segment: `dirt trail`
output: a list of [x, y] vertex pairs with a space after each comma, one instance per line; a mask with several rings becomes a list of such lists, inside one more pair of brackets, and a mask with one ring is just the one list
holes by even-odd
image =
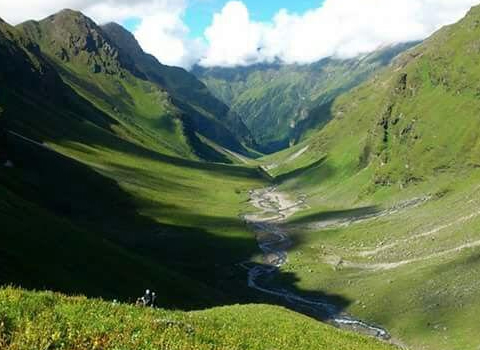
[[250, 191], [250, 203], [260, 211], [258, 213], [245, 215], [244, 218], [247, 223], [255, 232], [258, 244], [263, 253], [264, 259], [264, 264], [258, 264], [249, 261], [241, 264], [248, 272], [248, 286], [264, 293], [283, 299], [298, 310], [308, 310], [308, 315], [313, 315], [338, 327], [377, 337], [384, 340], [390, 339], [389, 333], [383, 328], [366, 323], [342, 312], [340, 307], [323, 298], [304, 297], [279, 286], [268, 285], [271, 278], [279, 272], [279, 268], [288, 263], [288, 257], [287, 250], [291, 247], [292, 243], [282, 225], [285, 220], [297, 212], [306, 208], [305, 197], [300, 197], [294, 201], [290, 200], [286, 195], [280, 192], [274, 187]]
[[266, 165], [263, 166], [263, 167], [267, 172], [275, 169], [282, 165], [287, 164], [292, 162], [298, 158], [306, 152], [309, 148], [309, 146], [306, 146], [295, 153], [291, 155], [285, 160], [279, 163], [273, 163]]
[[18, 138], [22, 139], [22, 140], [38, 146], [42, 148], [46, 149], [50, 151], [55, 151], [47, 145], [36, 141], [21, 135], [13, 131], [9, 130], [8, 133]]
[[312, 230], [317, 230], [327, 228], [336, 228], [347, 227], [351, 225], [363, 222], [378, 219], [387, 216], [393, 215], [405, 210], [417, 207], [421, 205], [431, 199], [431, 196], [422, 197], [416, 198], [399, 203], [389, 208], [382, 210], [378, 212], [361, 215], [338, 218], [328, 219], [315, 222], [308, 225], [307, 229]]
[[309, 148], [308, 144], [307, 146], [298, 151], [289, 157], [285, 162], [286, 163], [287, 163], [291, 162], [295, 160], [305, 153]]
[[480, 240], [476, 240], [478, 241], [469, 242], [453, 248], [438, 252], [425, 256], [416, 258], [408, 259], [390, 263], [358, 263], [350, 261], [342, 261], [339, 263], [330, 262], [335, 265], [338, 266], [361, 269], [366, 270], [378, 271], [385, 270], [390, 270], [395, 269], [408, 264], [429, 260], [445, 256], [450, 254], [462, 252], [464, 250], [473, 248], [480, 247]]
[[357, 253], [356, 255], [362, 257], [366, 257], [373, 256], [381, 252], [389, 249], [394, 248], [403, 243], [408, 243], [413, 240], [428, 237], [440, 232], [455, 225], [459, 224], [464, 223], [480, 215], [480, 211], [477, 211], [469, 215], [464, 216], [450, 223], [438, 226], [432, 229], [412, 236], [408, 238], [397, 240], [393, 242], [374, 249], [369, 250], [365, 250]]

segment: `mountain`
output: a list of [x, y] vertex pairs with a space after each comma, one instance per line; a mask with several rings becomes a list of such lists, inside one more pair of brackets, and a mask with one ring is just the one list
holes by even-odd
[[65, 83], [54, 67], [42, 53], [38, 44], [7, 23], [0, 21], [0, 59], [2, 63], [0, 70], [0, 86], [3, 92], [0, 98], [0, 105], [3, 109], [2, 122], [5, 128], [11, 129], [37, 139], [49, 140], [60, 137], [75, 129], [74, 124], [88, 123], [92, 128], [97, 127], [107, 131], [112, 130], [118, 123], [115, 119], [95, 108]]
[[[28, 22], [16, 28], [0, 22], [0, 123], [0, 153], [13, 162], [13, 167], [0, 167], [0, 219], [2, 230], [0, 237], [0, 284], [20, 286], [119, 301], [109, 302], [48, 292], [27, 292], [7, 287], [0, 289], [0, 347], [8, 349], [99, 347], [134, 349], [145, 346], [174, 347], [181, 349], [210, 349], [214, 346], [259, 349], [266, 342], [273, 347], [297, 344], [299, 335], [310, 331], [312, 336], [302, 342], [301, 348], [388, 349], [392, 347], [378, 341], [338, 330], [283, 308], [256, 304], [241, 306], [231, 304], [269, 302], [248, 288], [245, 272], [237, 263], [257, 254], [257, 242], [241, 219], [250, 189], [268, 185], [256, 168], [204, 162], [196, 157], [210, 145], [214, 145], [207, 156], [218, 157], [215, 150], [223, 144], [244, 147], [233, 139], [221, 140], [232, 135], [224, 122], [209, 112], [226, 108], [205, 91], [203, 85], [182, 70], [153, 68], [121, 46], [121, 38], [112, 39], [111, 24], [104, 30], [79, 13], [65, 11], [40, 22]], [[146, 287], [157, 291], [161, 310], [139, 308], [130, 305]], [[218, 332], [218, 324], [236, 326], [236, 331]], [[193, 91], [183, 90], [180, 79], [188, 79]], [[199, 122], [207, 124], [209, 140], [198, 127]], [[290, 338], [278, 340], [278, 328]], [[112, 318], [110, 307], [121, 313]], [[139, 332], [140, 324], [153, 326]], [[191, 141], [196, 138], [203, 146]]]
[[[69, 348], [119, 348], [166, 347], [182, 349], [243, 348], [391, 349], [391, 345], [330, 327], [298, 312], [344, 327], [385, 338], [379, 330], [385, 329], [393, 343], [416, 350], [477, 350], [480, 346], [477, 316], [480, 311], [478, 276], [480, 272], [480, 148], [479, 117], [480, 7], [474, 7], [461, 22], [444, 28], [414, 47], [390, 48], [383, 61], [379, 52], [351, 61], [325, 60], [306, 67], [274, 65], [219, 70], [213, 67], [204, 80], [217, 71], [219, 84], [214, 97], [187, 71], [163, 65], [144, 53], [131, 35], [115, 24], [99, 26], [78, 12], [64, 11], [39, 22], [28, 22], [16, 27], [0, 22], [0, 162], [7, 156], [13, 166], [0, 165], [0, 285], [58, 292], [31, 292], [11, 287], [0, 288], [0, 349]], [[272, 82], [304, 96], [308, 109], [292, 128], [275, 117], [249, 136], [234, 105], [239, 96], [272, 91], [293, 109], [285, 89], [269, 90], [268, 74]], [[130, 306], [147, 287], [158, 292], [159, 310]], [[245, 156], [258, 139], [264, 151], [295, 143], [291, 148], [253, 160]], [[271, 143], [268, 138], [285, 125], [287, 133]], [[218, 163], [236, 159], [238, 164]]]
[[191, 71], [204, 82], [213, 93], [243, 119], [262, 151], [269, 153], [288, 147], [303, 139], [305, 135], [326, 123], [330, 117], [326, 112], [334, 98], [363, 82], [390, 63], [392, 59], [417, 43], [410, 43], [383, 48], [366, 56], [345, 60], [327, 58], [310, 65], [262, 64], [245, 67], [223, 68], [219, 67], [205, 68], [197, 66]]
[[[139, 213], [142, 197], [139, 193], [152, 188], [164, 191], [162, 198], [167, 203], [170, 196], [181, 198], [184, 188], [195, 188], [193, 183], [181, 185], [178, 179], [181, 173], [197, 177], [206, 177], [215, 182], [209, 170], [215, 165], [202, 167], [203, 162], [195, 162], [177, 157], [171, 155], [171, 149], [155, 145], [141, 133], [128, 134], [129, 129], [65, 83], [50, 59], [43, 54], [38, 44], [18, 30], [4, 22], [0, 22], [0, 104], [2, 112], [0, 116], [0, 152], [15, 164], [13, 168], [2, 167], [0, 174], [0, 219], [2, 223], [0, 284], [18, 284], [31, 288], [47, 288], [72, 293], [83, 293], [90, 296], [106, 296], [127, 300], [145, 285], [170, 286], [162, 292], [174, 305], [202, 305], [213, 295], [222, 300], [224, 295], [194, 278], [188, 277], [186, 271], [167, 264], [169, 254], [159, 254], [166, 241], [159, 242], [158, 235], [187, 234], [193, 242], [201, 237], [208, 244], [207, 234], [201, 235], [202, 229], [193, 229], [162, 220], [158, 222]], [[232, 167], [233, 175], [228, 175], [228, 166], [222, 181], [250, 175]], [[138, 178], [144, 173], [142, 190], [133, 191], [132, 173]], [[180, 254], [177, 248], [170, 250], [172, 254]], [[158, 207], [169, 207], [164, 203], [157, 202]], [[122, 282], [127, 274], [129, 281], [128, 285]], [[170, 185], [176, 180], [178, 188]], [[149, 176], [147, 169], [155, 169]], [[144, 211], [150, 205], [144, 203]]]
[[[196, 108], [204, 111], [211, 115], [221, 119], [231, 132], [249, 145], [253, 145], [253, 140], [249, 131], [241, 119], [232, 112], [227, 106], [212, 95], [205, 85], [194, 76], [183, 69], [178, 67], [171, 67], [160, 64], [156, 58], [144, 52], [132, 34], [121, 26], [115, 23], [110, 23], [101, 27], [111, 40], [120, 50], [122, 55], [129, 58], [133, 65], [131, 68], [132, 72], [136, 72], [139, 77], [153, 81], [166, 88], [170, 94], [180, 101], [187, 101]], [[205, 133], [209, 129], [205, 126]], [[198, 129], [202, 126], [199, 122]]]
[[[43, 54], [65, 82], [78, 94], [92, 102], [94, 106], [117, 121], [124, 130], [118, 133], [134, 135], [141, 144], [147, 139], [151, 145], [161, 143], [170, 153], [185, 156], [191, 153], [202, 158], [220, 161], [225, 161], [225, 157], [201, 141], [199, 134], [226, 148], [231, 149], [239, 153], [248, 154], [241, 142], [248, 143], [248, 132], [240, 130], [242, 124], [230, 125], [228, 120], [229, 110], [226, 106], [211, 95], [202, 83], [182, 69], [164, 66], [141, 50], [134, 38], [118, 26], [108, 25], [104, 29], [79, 12], [64, 10], [39, 22], [29, 21], [18, 26], [17, 30], [30, 40], [38, 44]], [[239, 138], [232, 132], [238, 127]], [[188, 89], [190, 95], [185, 94]]]
[[388, 69], [352, 91], [339, 97], [331, 106], [332, 121], [312, 139], [310, 150], [321, 149], [325, 153], [338, 155], [345, 154], [351, 155], [341, 167], [355, 173], [369, 167], [374, 171], [371, 190], [398, 185], [407, 186], [430, 180], [441, 174], [473, 170], [478, 166], [478, 122], [477, 111], [479, 107], [477, 79], [480, 73], [477, 67], [480, 54], [476, 49], [477, 22], [480, 8], [476, 7], [458, 24], [443, 28], [423, 43], [398, 57]]
[[471, 9], [465, 18], [455, 24], [443, 28], [419, 45], [402, 54], [388, 67], [364, 83], [335, 99], [329, 109], [332, 119], [325, 127], [297, 146], [262, 160], [283, 191], [303, 194], [310, 208], [293, 218], [289, 226], [296, 246], [289, 254], [296, 258], [292, 271], [304, 289], [314, 289], [321, 285], [325, 292], [349, 296], [359, 302], [348, 311], [377, 322], [402, 339], [411, 349], [476, 349], [480, 344], [477, 334], [479, 327], [469, 322], [480, 310], [477, 273], [480, 269], [479, 251], [480, 241], [479, 185], [480, 181], [479, 161], [480, 133], [479, 66], [480, 6]]

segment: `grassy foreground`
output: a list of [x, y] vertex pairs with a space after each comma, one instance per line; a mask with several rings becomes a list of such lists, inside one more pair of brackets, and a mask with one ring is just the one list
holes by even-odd
[[0, 348], [7, 350], [56, 349], [167, 349], [175, 350], [232, 349], [269, 349], [382, 350], [393, 349], [388, 345], [357, 335], [340, 331], [308, 318], [275, 306], [249, 305], [214, 308], [206, 311], [184, 312], [146, 309], [133, 306], [77, 297], [71, 298], [48, 292], [33, 293], [11, 288], [0, 290]]

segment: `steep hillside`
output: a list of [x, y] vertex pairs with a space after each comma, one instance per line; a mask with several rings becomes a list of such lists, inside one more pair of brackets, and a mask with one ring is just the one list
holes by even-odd
[[[253, 140], [249, 131], [241, 119], [234, 113], [222, 102], [213, 96], [204, 84], [193, 75], [181, 68], [177, 67], [171, 67], [160, 64], [157, 59], [143, 51], [132, 34], [121, 26], [115, 23], [110, 23], [101, 27], [111, 40], [120, 50], [121, 54], [125, 57], [129, 57], [133, 66], [129, 69], [139, 77], [146, 78], [159, 84], [167, 89], [171, 95], [178, 99], [177, 103], [182, 103], [179, 101], [186, 101], [196, 109], [221, 119], [230, 130], [231, 132], [249, 145], [253, 145]], [[223, 137], [232, 139], [235, 138], [228, 134], [224, 134]], [[208, 133], [208, 127], [203, 125], [204, 133]], [[202, 128], [201, 119], [197, 126], [198, 129]], [[228, 143], [228, 139], [224, 142]]]
[[479, 64], [480, 7], [474, 7], [460, 23], [443, 28], [417, 47], [403, 54], [385, 71], [352, 91], [337, 98], [330, 109], [333, 119], [319, 132], [304, 143], [291, 150], [264, 159], [265, 165], [281, 184], [281, 189], [304, 196], [309, 207], [284, 226], [294, 241], [294, 247], [289, 253], [293, 262], [282, 270], [297, 274], [302, 290], [324, 290], [357, 301], [347, 308], [349, 312], [382, 325], [414, 349], [451, 350], [474, 350], [480, 346], [478, 336], [479, 326], [471, 321], [480, 310], [478, 282], [480, 236], [478, 230], [480, 219], [478, 208], [480, 201], [479, 142], [480, 104], [478, 98]]
[[[241, 153], [248, 153], [222, 120], [229, 110], [209, 94], [195, 78], [184, 71], [176, 72], [174, 68], [164, 67], [164, 71], [173, 76], [179, 88], [172, 88], [172, 84], [160, 83], [167, 80], [160, 75], [154, 77], [145, 74], [146, 68], [143, 60], [146, 55], [129, 55], [116, 44], [104, 30], [87, 17], [78, 12], [66, 10], [38, 22], [30, 21], [18, 26], [19, 30], [32, 41], [36, 42], [65, 82], [97, 108], [119, 122], [126, 130], [124, 134], [131, 135], [144, 145], [147, 141], [150, 145], [163, 144], [163, 150], [170, 148], [170, 152], [185, 157], [189, 152], [206, 159], [217, 160], [225, 160], [198, 139], [197, 132], [225, 147]], [[177, 92], [193, 82], [197, 83], [198, 88], [191, 89], [198, 92], [192, 95], [198, 99], [185, 100], [185, 96]], [[140, 63], [134, 61], [140, 57]], [[201, 102], [204, 97], [207, 102]], [[162, 66], [155, 61], [158, 67]]]
[[246, 123], [263, 151], [268, 152], [277, 151], [299, 141], [306, 134], [322, 125], [330, 119], [328, 110], [333, 99], [342, 93], [365, 81], [381, 68], [389, 64], [395, 56], [414, 45], [414, 43], [385, 48], [360, 58], [343, 60], [329, 58], [310, 65], [263, 64], [246, 67], [226, 68], [209, 68], [195, 67], [193, 71], [209, 88], [214, 94], [232, 108]]
[[[258, 244], [241, 217], [249, 208], [247, 202], [249, 189], [267, 186], [257, 168], [208, 163], [196, 160], [193, 152], [199, 151], [185, 133], [187, 113], [172, 101], [180, 96], [140, 77], [140, 68], [125, 68], [129, 59], [110, 43], [95, 24], [79, 14], [65, 11], [40, 23], [26, 23], [18, 30], [2, 22], [0, 36], [0, 79], [1, 95], [0, 155], [5, 154], [14, 166], [0, 167], [0, 220], [2, 227], [0, 238], [0, 285], [17, 285], [32, 289], [44, 289], [131, 302], [146, 288], [156, 290], [160, 304], [166, 309], [201, 309], [205, 311], [189, 312], [144, 309], [80, 297], [72, 298], [45, 292], [29, 292], [8, 288], [0, 290], [0, 349], [60, 348], [66, 349], [115, 348], [135, 349], [155, 346], [185, 349], [206, 349], [282, 347], [356, 349], [390, 349], [377, 341], [337, 330], [288, 310], [263, 305], [227, 306], [235, 303], [272, 302], [248, 288], [245, 271], [238, 263], [258, 256]], [[221, 139], [209, 140], [194, 129], [201, 144], [222, 147]], [[222, 133], [227, 132], [221, 121], [214, 121]]]
[[303, 156], [320, 151], [329, 156], [325, 164], [349, 176], [363, 169], [372, 174], [371, 180], [362, 190], [369, 192], [384, 188], [403, 187], [431, 180], [442, 174], [452, 174], [475, 169], [478, 165], [478, 111], [480, 107], [477, 97], [478, 92], [477, 79], [480, 74], [477, 63], [480, 59], [480, 52], [476, 48], [478, 29], [476, 24], [480, 10], [477, 6], [471, 10], [467, 17], [457, 24], [444, 28], [420, 45], [399, 57], [391, 67], [381, 74], [353, 91], [338, 98], [330, 109], [333, 119], [310, 143], [309, 150]]
[[1, 119], [2, 124], [7, 128], [39, 140], [47, 141], [67, 137], [74, 139], [81, 137], [88, 138], [89, 133], [80, 134], [75, 130], [82, 127], [82, 129], [95, 130], [101, 129], [106, 132], [112, 132], [116, 129], [121, 130], [118, 121], [95, 107], [62, 81], [61, 77], [40, 51], [38, 44], [22, 34], [17, 30], [4, 22], [0, 22], [0, 57], [2, 64], [0, 68], [0, 86], [2, 90], [0, 97], [0, 105], [4, 112]]
[[[183, 128], [146, 128], [139, 114], [127, 121], [114, 117], [101, 110], [106, 94], [100, 94], [91, 100], [83, 97], [62, 80], [49, 59], [45, 59], [37, 45], [14, 28], [2, 22], [0, 34], [1, 57], [0, 76], [0, 105], [3, 112], [0, 118], [0, 156], [13, 162], [14, 168], [0, 167], [0, 215], [2, 223], [0, 283], [13, 283], [32, 288], [49, 288], [61, 291], [128, 300], [147, 286], [156, 286], [172, 306], [195, 307], [210, 305], [213, 300], [236, 300], [238, 296], [220, 291], [216, 284], [227, 278], [236, 279], [236, 273], [231, 271], [232, 259], [237, 261], [251, 255], [256, 246], [239, 218], [240, 205], [250, 187], [263, 184], [255, 169], [209, 164], [187, 159], [193, 157], [190, 143], [182, 142]], [[210, 273], [225, 258], [225, 268]], [[101, 62], [107, 70], [117, 61], [107, 64], [108, 57]], [[128, 95], [121, 95], [115, 102], [128, 101]], [[103, 54], [93, 55], [92, 62], [102, 59]], [[211, 210], [216, 203], [222, 203], [222, 209]], [[79, 58], [88, 56], [88, 51], [79, 52]], [[198, 256], [208, 251], [209, 260]], [[218, 191], [210, 194], [210, 186]], [[104, 77], [106, 85], [112, 82]]]

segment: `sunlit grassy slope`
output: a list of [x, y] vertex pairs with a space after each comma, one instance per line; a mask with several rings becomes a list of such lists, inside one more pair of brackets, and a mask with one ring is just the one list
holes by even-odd
[[88, 300], [82, 297], [68, 298], [58, 294], [46, 293], [31, 293], [13, 289], [0, 290], [0, 346], [6, 350], [27, 350], [40, 348], [63, 349], [161, 349], [165, 348], [182, 350], [231, 349], [274, 349], [279, 348], [292, 349], [381, 350], [391, 349], [390, 346], [354, 334], [344, 333], [305, 317], [274, 306], [247, 305], [215, 308], [210, 310], [195, 312], [174, 312], [162, 310], [153, 310], [95, 300]]
[[[291, 219], [287, 226], [296, 243], [290, 254], [291, 262], [284, 270], [299, 275], [298, 288], [306, 290], [323, 290], [355, 301], [348, 308], [351, 313], [384, 326], [413, 349], [452, 350], [478, 349], [480, 342], [478, 338], [479, 325], [473, 321], [480, 310], [478, 272], [480, 268], [479, 199], [480, 173], [478, 169], [478, 130], [480, 105], [478, 101], [479, 53], [476, 45], [479, 32], [480, 8], [476, 7], [459, 23], [443, 29], [419, 46], [402, 55], [393, 66], [374, 79], [337, 99], [331, 110], [334, 119], [320, 132], [303, 145], [265, 159], [265, 166], [279, 165], [270, 170], [287, 192], [306, 194], [309, 208]], [[293, 160], [288, 160], [305, 145], [309, 149]]]

